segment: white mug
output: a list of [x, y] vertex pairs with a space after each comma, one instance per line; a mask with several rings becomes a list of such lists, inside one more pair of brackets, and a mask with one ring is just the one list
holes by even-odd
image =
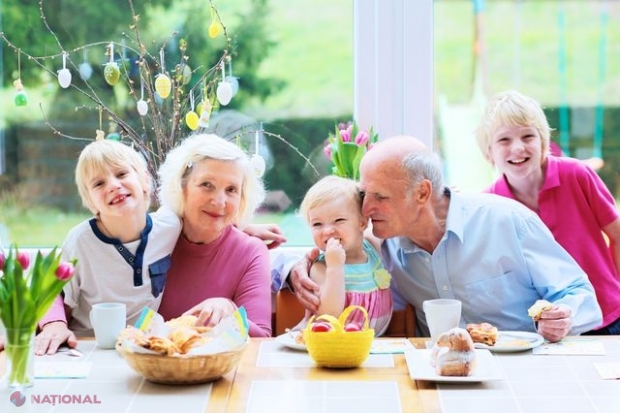
[[115, 348], [116, 341], [120, 333], [126, 326], [126, 305], [122, 303], [107, 302], [94, 304], [90, 312], [90, 321], [93, 328], [97, 344], [100, 348], [109, 349]]
[[423, 308], [430, 333], [432, 342], [435, 343], [441, 334], [455, 327], [458, 327], [461, 319], [461, 301], [453, 299], [434, 299], [432, 300], [427, 300], [423, 302]]

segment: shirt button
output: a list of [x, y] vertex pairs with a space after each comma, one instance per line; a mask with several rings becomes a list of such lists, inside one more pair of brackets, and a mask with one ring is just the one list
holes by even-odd
[[426, 263], [430, 262], [430, 259], [427, 257], [425, 257], [424, 260]]
[[442, 290], [445, 291], [449, 290], [448, 289], [448, 286], [444, 285], [443, 287], [442, 285]]

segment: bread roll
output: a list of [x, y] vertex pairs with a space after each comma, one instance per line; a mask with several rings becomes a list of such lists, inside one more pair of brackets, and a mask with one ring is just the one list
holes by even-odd
[[435, 368], [438, 375], [445, 376], [470, 376], [474, 371], [476, 364], [476, 354], [473, 342], [471, 337], [467, 330], [458, 327], [450, 330], [439, 337], [431, 352], [431, 363]]
[[546, 300], [537, 300], [528, 310], [528, 315], [535, 321], [539, 321], [543, 312], [552, 308], [553, 308], [553, 304]]
[[471, 323], [473, 324], [467, 324], [466, 328], [470, 335], [474, 343], [482, 343], [491, 346], [495, 345], [496, 341], [497, 341], [498, 329], [494, 326], [489, 323], [484, 322], [479, 324]]

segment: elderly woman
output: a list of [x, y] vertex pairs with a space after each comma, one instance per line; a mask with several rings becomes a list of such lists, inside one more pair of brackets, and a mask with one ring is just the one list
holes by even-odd
[[249, 334], [255, 337], [271, 336], [270, 262], [267, 247], [264, 242], [241, 231], [248, 222], [264, 197], [264, 189], [245, 152], [236, 145], [215, 135], [199, 134], [186, 138], [180, 145], [169, 152], [159, 171], [161, 185], [159, 191], [161, 205], [175, 211], [183, 219], [183, 228], [172, 254], [171, 263], [159, 312], [166, 320], [187, 313], [199, 316], [198, 324], [214, 325], [243, 305], [246, 310], [249, 322]]

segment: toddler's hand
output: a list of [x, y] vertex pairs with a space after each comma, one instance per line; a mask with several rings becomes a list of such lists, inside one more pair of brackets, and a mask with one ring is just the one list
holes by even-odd
[[346, 260], [346, 253], [339, 240], [334, 238], [330, 238], [326, 244], [325, 257], [325, 262], [328, 267], [334, 267], [344, 265]]

